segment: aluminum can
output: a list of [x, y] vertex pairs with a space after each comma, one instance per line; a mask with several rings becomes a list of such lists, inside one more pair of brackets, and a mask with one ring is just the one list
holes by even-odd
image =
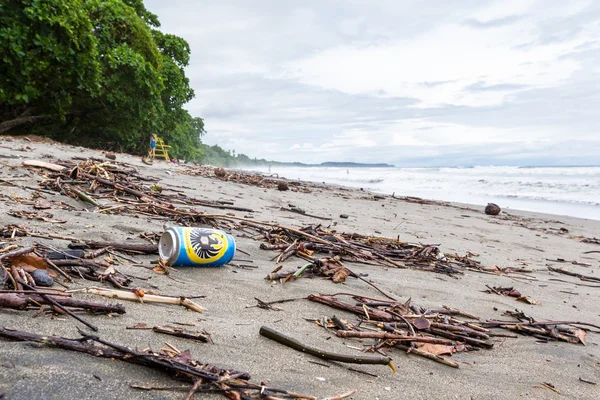
[[234, 238], [230, 235], [220, 230], [208, 228], [186, 227], [169, 227], [162, 235], [159, 242], [159, 255], [161, 259], [171, 266], [190, 266], [213, 267], [221, 266], [231, 261], [235, 254], [236, 247]]

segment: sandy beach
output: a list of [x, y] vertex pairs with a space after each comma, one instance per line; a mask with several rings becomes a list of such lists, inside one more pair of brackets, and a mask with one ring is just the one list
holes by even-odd
[[[118, 301], [126, 307], [126, 315], [84, 316], [98, 326], [101, 338], [134, 348], [159, 350], [167, 342], [180, 350], [189, 349], [196, 360], [250, 373], [254, 382], [322, 398], [357, 390], [352, 399], [598, 399], [600, 379], [600, 330], [593, 328], [586, 334], [585, 345], [556, 341], [543, 342], [531, 336], [492, 337], [493, 349], [457, 353], [448, 358], [460, 364], [458, 370], [393, 348], [385, 351], [393, 360], [397, 373], [383, 365], [352, 365], [367, 374], [348, 370], [348, 365], [320, 360], [259, 336], [259, 330], [264, 324], [319, 349], [359, 355], [374, 339], [337, 338], [333, 329], [325, 329], [311, 321], [336, 315], [355, 323], [358, 316], [303, 299], [310, 294], [345, 292], [378, 299], [383, 296], [363, 281], [350, 277], [339, 285], [326, 278], [299, 279], [283, 284], [264, 279], [276, 267], [277, 252], [261, 250], [261, 241], [240, 230], [231, 229], [239, 250], [233, 262], [221, 268], [176, 268], [171, 278], [123, 260], [115, 268], [134, 277], [132, 286], [171, 296], [206, 296], [195, 300], [207, 310], [197, 314], [181, 307]], [[482, 206], [420, 202], [388, 196], [377, 196], [361, 190], [315, 184], [301, 185], [307, 190], [285, 191], [181, 173], [192, 167], [157, 161], [151, 166], [143, 164], [139, 157], [116, 153], [116, 161], [138, 169], [140, 175], [160, 178], [159, 184], [199, 199], [230, 202], [253, 212], [194, 207], [201, 212], [232, 215], [297, 228], [320, 224], [338, 232], [386, 237], [408, 242], [438, 245], [443, 253], [464, 255], [471, 252], [484, 268], [525, 268], [534, 272], [518, 275], [464, 270], [460, 276], [349, 262], [346, 266], [401, 302], [411, 301], [426, 308], [454, 307], [482, 318], [504, 320], [503, 312], [518, 309], [538, 320], [577, 321], [599, 325], [600, 284], [550, 272], [548, 266], [599, 278], [600, 244], [581, 242], [582, 238], [600, 237], [600, 221], [514, 211], [494, 217], [485, 215]], [[78, 162], [78, 158], [94, 158], [111, 163], [100, 151], [48, 142], [0, 136], [0, 229], [16, 224], [33, 231], [83, 239], [144, 242], [138, 235], [148, 232], [161, 233], [175, 222], [145, 215], [114, 215], [99, 212], [91, 204], [59, 194], [41, 193], [46, 202], [65, 202], [74, 207], [70, 210], [53, 207], [46, 221], [15, 217], [13, 211], [33, 212], [31, 199], [43, 178], [41, 169], [22, 166], [25, 160]], [[44, 346], [0, 339], [0, 391], [8, 399], [184, 399], [187, 392], [132, 389], [131, 384], [151, 386], [183, 386], [166, 375], [145, 367]], [[67, 316], [53, 317], [35, 312], [0, 309], [0, 326], [31, 332], [75, 338], [80, 324]], [[201, 343], [142, 330], [125, 329], [141, 323], [151, 326], [178, 323], [209, 332], [214, 343]], [[69, 240], [26, 237], [0, 238], [1, 246], [43, 243], [66, 250]], [[512, 287], [540, 304], [527, 304], [514, 298], [486, 292], [487, 287]], [[258, 309], [256, 298], [266, 302], [294, 298], [299, 300], [276, 305], [281, 311]], [[283, 270], [294, 270], [307, 262], [293, 256], [283, 263]], [[68, 285], [70, 289], [106, 285], [80, 279]], [[286, 211], [290, 204], [325, 220]], [[149, 268], [158, 256], [134, 256]], [[77, 292], [73, 297], [98, 301], [110, 300]], [[196, 398], [225, 398], [218, 394], [196, 394]], [[99, 200], [105, 208], [114, 205], [109, 197]], [[553, 384], [556, 393], [542, 384]], [[512, 334], [506, 330], [494, 330], [499, 333]]]

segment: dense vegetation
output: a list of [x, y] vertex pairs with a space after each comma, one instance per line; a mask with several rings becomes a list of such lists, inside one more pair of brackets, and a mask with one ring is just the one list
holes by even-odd
[[189, 62], [190, 50], [188, 43], [182, 38], [159, 31], [158, 17], [146, 10], [141, 0], [1, 0], [0, 5], [0, 132], [46, 135], [58, 140], [88, 146], [138, 153], [146, 151], [150, 134], [157, 133], [172, 146], [174, 157], [198, 160], [202, 155], [200, 136], [205, 132], [203, 119], [192, 117], [182, 106], [195, 96], [183, 71]]

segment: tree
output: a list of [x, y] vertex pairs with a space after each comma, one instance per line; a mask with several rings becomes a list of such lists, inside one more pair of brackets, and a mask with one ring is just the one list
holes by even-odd
[[62, 118], [72, 110], [73, 97], [83, 94], [89, 97], [98, 96], [100, 88], [100, 63], [97, 58], [98, 53], [97, 42], [89, 16], [82, 6], [81, 0], [48, 1], [30, 0], [20, 1], [1, 1], [0, 9], [0, 132], [4, 132], [21, 125], [55, 117]]
[[201, 153], [200, 137], [204, 132], [204, 124], [201, 118], [194, 118], [182, 107], [195, 96], [183, 69], [189, 64], [190, 48], [185, 39], [158, 31], [159, 19], [144, 7], [142, 0], [31, 0], [5, 1], [0, 2], [0, 131], [16, 130], [20, 133], [45, 134], [59, 140], [85, 145], [135, 152], [145, 152], [149, 135], [155, 132], [163, 136], [173, 147], [173, 153], [197, 158]]

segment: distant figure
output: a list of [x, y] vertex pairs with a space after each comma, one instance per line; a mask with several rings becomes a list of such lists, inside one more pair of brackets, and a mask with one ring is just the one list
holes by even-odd
[[269, 165], [268, 168], [268, 172], [271, 173], [271, 165]]
[[349, 174], [349, 169], [347, 169], [347, 174]]
[[151, 160], [154, 160], [155, 156], [156, 140], [157, 136], [153, 134], [150, 139], [150, 145], [149, 156]]

